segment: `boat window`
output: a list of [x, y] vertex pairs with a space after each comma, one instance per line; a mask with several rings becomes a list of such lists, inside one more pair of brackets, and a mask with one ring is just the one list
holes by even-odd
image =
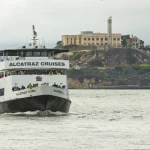
[[16, 75], [16, 73], [17, 72], [13, 71], [12, 70], [11, 75]]
[[4, 96], [4, 88], [3, 88], [1, 89], [0, 90], [0, 96]]
[[33, 56], [40, 56], [40, 51], [34, 51], [33, 54]]
[[1, 72], [0, 74], [0, 78], [3, 78], [4, 77], [4, 73]]
[[10, 76], [12, 74], [9, 72], [5, 72], [5, 77]]
[[25, 52], [21, 51], [19, 52], [19, 56], [24, 57], [24, 53]]
[[51, 57], [52, 55], [52, 51], [48, 51], [48, 57]]
[[41, 56], [47, 56], [47, 52], [46, 51], [42, 51], [44, 52], [41, 52]]
[[32, 57], [32, 51], [28, 51], [28, 53], [27, 51], [25, 56], [28, 57]]

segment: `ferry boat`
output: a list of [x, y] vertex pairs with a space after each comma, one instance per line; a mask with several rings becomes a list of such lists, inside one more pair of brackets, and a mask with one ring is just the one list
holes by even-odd
[[58, 49], [49, 49], [44, 47], [37, 46], [37, 33], [33, 24], [33, 41], [27, 49], [24, 45], [21, 49], [6, 49], [0, 51], [0, 59], [1, 57], [0, 64], [0, 113], [12, 113], [19, 112], [34, 111], [38, 110], [43, 111], [49, 110], [53, 112], [57, 112], [56, 111], [68, 113], [70, 108], [71, 102], [69, 98], [67, 78], [67, 69], [69, 69], [69, 60], [64, 60], [56, 59], [56, 55], [60, 53], [68, 52], [68, 50]]

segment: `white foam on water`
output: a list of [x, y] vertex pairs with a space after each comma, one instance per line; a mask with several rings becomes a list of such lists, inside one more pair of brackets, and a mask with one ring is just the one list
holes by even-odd
[[36, 116], [34, 117], [39, 116], [64, 116], [69, 114], [70, 113], [57, 112], [53, 112], [49, 110], [43, 111], [38, 110], [36, 111], [31, 111], [23, 112], [9, 113], [2, 114], [0, 115], [7, 116]]

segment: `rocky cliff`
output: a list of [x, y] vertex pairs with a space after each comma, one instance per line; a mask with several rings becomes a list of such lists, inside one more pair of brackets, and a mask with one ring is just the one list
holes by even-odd
[[[71, 49], [70, 60], [70, 65], [71, 69], [69, 71], [69, 87], [72, 88], [99, 88], [107, 86], [107, 87], [114, 86], [150, 86], [150, 53], [145, 51], [134, 49], [117, 48], [107, 49], [103, 49], [99, 50], [95, 49], [87, 49], [79, 47], [81, 48], [77, 50], [73, 49]], [[63, 59], [67, 59], [68, 58], [68, 54], [64, 54], [63, 56], [62, 54]]]

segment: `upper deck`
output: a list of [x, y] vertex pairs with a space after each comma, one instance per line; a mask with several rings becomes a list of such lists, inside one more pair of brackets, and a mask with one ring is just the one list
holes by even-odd
[[12, 49], [10, 50], [1, 50], [0, 53], [0, 60], [1, 58], [0, 65], [0, 70], [18, 69], [39, 69], [44, 68], [42, 69], [51, 68], [68, 69], [69, 69], [69, 61], [67, 60], [61, 60], [55, 59], [55, 56], [60, 53], [68, 52], [68, 50], [54, 49]]
[[29, 44], [29, 48], [26, 48], [26, 46], [21, 47], [23, 48], [17, 49], [9, 49], [1, 50], [0, 53], [0, 69], [1, 71], [5, 70], [16, 69], [50, 69], [48, 68], [68, 69], [69, 67], [69, 61], [67, 60], [57, 60], [55, 56], [60, 53], [64, 53], [69, 52], [69, 50], [63, 49], [53, 49], [45, 48], [45, 46], [37, 46], [36, 41], [40, 39], [36, 39], [37, 35], [37, 32], [35, 31], [35, 27], [34, 25], [32, 26], [33, 32], [33, 38], [32, 41], [34, 42]]
[[4, 58], [8, 59], [9, 56], [11, 58], [13, 56], [22, 57], [20, 58], [29, 57], [51, 57], [51, 58], [60, 53], [64, 53], [69, 52], [69, 50], [63, 49], [53, 49], [41, 48], [43, 49], [37, 48], [38, 49], [34, 48], [24, 48], [20, 49], [12, 49], [0, 50], [0, 55], [3, 59]]

